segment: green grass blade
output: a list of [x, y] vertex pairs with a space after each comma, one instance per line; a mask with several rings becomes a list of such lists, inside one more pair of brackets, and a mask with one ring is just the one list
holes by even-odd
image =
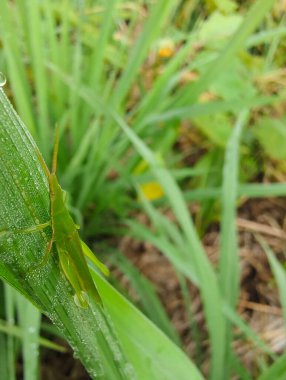
[[257, 33], [248, 38], [246, 45], [248, 47], [250, 47], [262, 44], [270, 41], [275, 38], [282, 38], [286, 36], [286, 27], [284, 26], [280, 26], [277, 28], [260, 32]]
[[29, 125], [29, 129], [33, 136], [37, 136], [37, 132], [35, 122], [34, 115], [31, 104], [31, 93], [27, 79], [20, 49], [15, 38], [13, 38], [15, 31], [15, 25], [13, 25], [12, 18], [13, 11], [10, 9], [15, 5], [6, 0], [0, 0], [0, 5], [1, 9], [0, 16], [0, 21], [1, 39], [4, 46], [4, 50], [7, 62], [7, 71], [14, 94], [17, 107], [27, 125]]
[[[62, 62], [61, 60], [62, 56], [60, 46], [60, 41], [58, 37], [58, 33], [54, 33], [56, 32], [58, 27], [57, 20], [55, 16], [55, 11], [53, 2], [41, 2], [41, 7], [45, 21], [44, 27], [45, 31], [44, 36], [46, 43], [49, 48], [49, 52], [46, 59], [61, 67]], [[63, 110], [63, 104], [64, 100], [62, 92], [63, 92], [63, 85], [59, 79], [55, 76], [51, 76], [49, 79], [49, 86], [50, 94], [53, 94], [54, 101], [50, 103], [51, 115], [53, 111], [54, 120], [58, 120], [62, 116]], [[67, 18], [67, 13], [64, 13], [60, 16], [63, 18]], [[61, 23], [62, 26], [62, 20]]]
[[116, 109], [125, 97], [137, 73], [140, 66], [145, 58], [148, 51], [152, 43], [158, 35], [159, 31], [163, 27], [175, 8], [178, 2], [177, 0], [159, 0], [150, 8], [151, 12], [149, 18], [145, 23], [144, 28], [131, 53], [129, 60], [113, 94], [111, 102]]
[[[286, 192], [286, 183], [270, 183], [268, 184], [259, 183], [255, 184], [239, 184], [237, 190], [238, 198], [261, 198], [285, 196]], [[201, 201], [206, 199], [219, 198], [221, 197], [222, 188], [217, 188], [202, 188], [194, 189], [190, 191], [185, 191], [184, 196], [187, 201]]]
[[25, 4], [25, 16], [28, 29], [31, 51], [31, 60], [34, 76], [35, 92], [38, 108], [38, 121], [37, 126], [38, 126], [40, 146], [44, 152], [44, 156], [47, 157], [49, 152], [47, 142], [50, 138], [48, 103], [48, 89], [47, 76], [44, 57], [45, 57], [44, 44], [42, 33], [43, 33], [41, 22], [41, 11], [39, 2], [35, 0], [28, 0]]
[[[223, 295], [225, 300], [230, 306], [234, 308], [236, 304], [238, 295], [240, 274], [239, 269], [239, 262], [237, 242], [236, 221], [236, 212], [237, 190], [238, 179], [239, 157], [240, 137], [241, 139], [242, 129], [246, 121], [248, 113], [245, 111], [240, 114], [240, 116], [234, 128], [226, 149], [223, 173], [222, 195], [221, 199], [222, 205], [221, 226], [220, 245], [220, 252], [219, 267], [220, 271], [219, 278]], [[227, 334], [227, 344], [230, 348], [231, 338], [231, 329], [229, 324]], [[229, 361], [229, 356], [226, 360], [226, 368]]]
[[286, 353], [285, 353], [279, 358], [259, 376], [257, 380], [274, 380], [272, 379], [279, 380], [283, 380], [285, 379], [286, 369]]
[[104, 60], [107, 49], [108, 42], [114, 27], [114, 22], [113, 22], [116, 4], [117, 4], [118, 0], [112, 0], [105, 3], [105, 7], [103, 17], [104, 21], [101, 28], [100, 28], [98, 37], [95, 43], [95, 48], [93, 52], [93, 55], [90, 61], [90, 74], [89, 79], [91, 87], [95, 89], [97, 93], [101, 86], [102, 74], [104, 67]]
[[200, 328], [196, 320], [195, 315], [192, 310], [191, 306], [192, 302], [192, 295], [189, 290], [189, 285], [186, 278], [179, 271], [177, 274], [180, 283], [181, 291], [183, 297], [185, 308], [188, 318], [189, 324], [191, 331], [191, 335], [192, 339], [195, 343], [195, 361], [200, 369], [203, 362], [204, 352], [203, 343], [203, 339]]
[[[168, 241], [167, 237], [162, 236], [158, 237], [148, 229], [140, 224], [133, 221], [129, 221], [128, 225], [133, 236], [142, 240], [143, 241], [147, 241], [151, 243], [161, 251], [168, 259], [177, 270], [183, 274], [192, 281], [195, 285], [199, 284], [198, 276], [194, 268], [190, 265], [186, 265], [186, 257], [184, 254], [186, 250], [182, 250], [172, 244]], [[153, 218], [151, 222], [154, 222]]]
[[[71, 58], [70, 49], [71, 48], [70, 43], [69, 36], [72, 31], [71, 26], [71, 20], [69, 16], [73, 5], [69, 0], [63, 0], [60, 5], [61, 5], [61, 11], [60, 13], [61, 17], [60, 22], [60, 26], [58, 36], [57, 52], [58, 54], [57, 63], [60, 68], [65, 72], [70, 72], [70, 56]], [[64, 103], [68, 96], [68, 90], [63, 84], [60, 88], [60, 94], [58, 94], [58, 100], [60, 103], [60, 110], [64, 109]]]
[[[161, 107], [162, 99], [169, 91], [169, 84], [175, 74], [177, 74], [176, 69], [177, 71], [184, 61], [189, 53], [194, 42], [194, 38], [190, 37], [183, 48], [181, 48], [177, 54], [170, 61], [164, 68], [164, 70], [157, 79], [152, 86], [149, 92], [147, 92], [142, 100], [139, 105], [139, 110], [136, 116], [136, 123], [139, 123], [147, 117], [147, 121], [151, 115], [156, 109]], [[135, 131], [139, 132], [138, 127]], [[146, 124], [142, 121], [143, 126]]]
[[[71, 128], [73, 145], [76, 147], [84, 135], [85, 129], [84, 127], [78, 128], [81, 123], [80, 117], [81, 118], [80, 99], [77, 94], [77, 91], [70, 91], [69, 96], [69, 118], [71, 121]], [[82, 71], [83, 64], [82, 59], [83, 61], [82, 44], [80, 30], [77, 30], [76, 39], [72, 57], [72, 76], [76, 87], [79, 87], [82, 80], [83, 70]], [[79, 22], [80, 24], [84, 21], [80, 18]]]
[[256, 238], [267, 256], [269, 262], [279, 290], [281, 305], [282, 303], [282, 308], [285, 327], [286, 325], [286, 273], [285, 269], [282, 265], [278, 260], [273, 252], [269, 246], [266, 242], [261, 236], [257, 235], [256, 234]]
[[7, 356], [7, 338], [4, 333], [0, 333], [0, 361], [1, 375], [2, 375], [4, 379], [11, 380], [15, 380], [15, 372], [9, 373], [9, 360]]
[[233, 370], [234, 374], [235, 372], [237, 376], [238, 375], [240, 380], [253, 380], [250, 374], [246, 369], [241, 362], [235, 355], [231, 355], [230, 361], [231, 359], [231, 363], [230, 365]]
[[286, 183], [276, 183], [268, 184], [260, 183], [262, 184], [257, 183], [259, 184], [243, 184], [239, 185], [238, 192], [239, 196], [242, 197], [249, 197], [254, 198], [263, 197], [261, 198], [268, 197], [274, 197], [285, 196], [286, 192]]
[[244, 334], [247, 339], [251, 341], [262, 351], [268, 355], [273, 359], [275, 359], [276, 355], [272, 352], [270, 347], [265, 343], [241, 317], [237, 312], [226, 304], [224, 304], [223, 310], [225, 314], [231, 323], [238, 328]]
[[39, 310], [20, 294], [17, 294], [17, 312], [19, 323], [21, 327], [23, 332], [22, 337], [22, 347], [24, 367], [24, 380], [38, 380], [39, 349], [39, 335], [41, 320], [41, 314]]
[[[14, 325], [11, 325], [4, 321], [3, 322], [0, 318], [0, 331], [8, 335], [21, 339], [23, 339], [23, 329], [18, 326]], [[41, 346], [58, 352], [63, 353], [67, 352], [67, 349], [64, 347], [45, 338], [41, 337], [39, 337], [38, 342]]]
[[232, 101], [214, 101], [200, 104], [200, 103], [195, 104], [179, 108], [173, 109], [157, 114], [150, 114], [146, 120], [144, 121], [144, 125], [166, 121], [177, 120], [175, 119], [183, 120], [189, 118], [193, 118], [204, 115], [210, 115], [215, 113], [224, 112], [232, 112], [236, 113], [240, 111], [245, 108], [257, 107], [278, 102], [284, 99], [286, 96], [263, 96], [249, 98]]
[[[239, 287], [239, 259], [237, 249], [236, 220], [236, 211], [237, 189], [238, 178], [239, 156], [240, 139], [243, 127], [246, 121], [247, 112], [242, 112], [233, 131], [228, 143], [225, 156], [225, 161], [223, 171], [222, 200], [222, 207], [220, 245], [220, 262], [219, 260], [220, 273], [219, 278], [223, 295], [225, 300], [231, 307], [235, 307], [237, 299]], [[227, 330], [226, 344], [229, 348], [227, 351], [226, 366], [227, 370], [230, 370], [230, 346], [232, 338], [231, 335], [231, 327], [229, 323]]]
[[[8, 336], [5, 340], [6, 352], [5, 351], [4, 357], [7, 361], [3, 367], [3, 368], [7, 367], [7, 379], [12, 380], [16, 379], [16, 355], [14, 338], [12, 336]], [[15, 292], [8, 284], [4, 284], [5, 296], [5, 310], [7, 325], [13, 325], [15, 322]], [[2, 371], [2, 367], [0, 367], [1, 369]]]

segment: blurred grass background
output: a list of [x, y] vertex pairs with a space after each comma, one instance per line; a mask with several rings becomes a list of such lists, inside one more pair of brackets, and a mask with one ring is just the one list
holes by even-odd
[[[237, 208], [252, 198], [282, 197], [286, 194], [285, 61], [286, 47], [285, 2], [269, 0], [251, 1], [215, 0], [197, 1], [185, 0], [129, 1], [17, 1], [0, 0], [0, 66], [7, 79], [5, 90], [36, 141], [46, 160], [50, 164], [55, 124], [61, 129], [58, 175], [61, 185], [68, 193], [69, 210], [80, 227], [82, 236], [94, 244], [94, 249], [114, 270], [112, 281], [127, 297], [132, 298], [145, 314], [177, 344], [185, 349], [206, 377], [213, 379], [283, 379], [286, 375], [285, 363], [278, 356], [284, 353], [285, 341], [278, 351], [268, 346], [236, 309], [241, 292], [241, 261], [237, 231]], [[185, 329], [178, 329], [168, 306], [156, 291], [156, 285], [134, 265], [140, 252], [134, 241], [148, 244], [147, 254], [156, 248], [170, 263], [180, 287], [181, 307], [186, 315]], [[0, 337], [0, 368], [13, 367], [21, 344], [25, 347], [25, 324], [21, 318], [27, 305], [18, 302], [16, 317], [12, 291], [5, 284], [1, 288], [1, 316], [4, 333]], [[280, 293], [285, 325], [285, 302], [283, 298], [285, 278], [285, 256], [281, 253], [278, 260], [267, 243], [258, 238], [267, 253], [278, 287], [272, 278], [268, 282]], [[249, 350], [263, 352], [248, 366], [236, 348], [238, 338], [251, 343]], [[218, 243], [215, 264], [202, 244], [209, 231], [215, 231]], [[202, 317], [193, 314], [193, 287], [199, 289]], [[16, 322], [21, 330], [20, 339], [15, 340], [11, 328]], [[34, 312], [36, 329], [40, 330], [40, 318]], [[274, 227], [283, 231], [283, 221], [276, 221]], [[192, 349], [188, 350], [186, 341], [192, 341]], [[38, 358], [36, 354], [32, 361], [36, 367]], [[122, 287], [128, 281], [128, 291]], [[28, 358], [23, 371], [31, 362]], [[127, 250], [132, 256], [121, 254]], [[26, 373], [25, 379], [34, 379]]]

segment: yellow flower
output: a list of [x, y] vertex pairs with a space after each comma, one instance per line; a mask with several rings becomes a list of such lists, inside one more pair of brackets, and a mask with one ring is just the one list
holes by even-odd
[[[140, 193], [139, 200], [141, 196], [151, 201], [159, 199], [163, 197], [164, 195], [164, 191], [162, 187], [159, 182], [153, 181], [148, 181], [139, 184], [139, 191]], [[134, 175], [136, 176], [140, 175], [144, 173], [149, 169], [149, 165], [148, 164], [145, 160], [141, 160], [138, 165], [137, 165], [133, 171]]]
[[140, 185], [140, 189], [145, 198], [152, 201], [155, 200], [160, 199], [164, 194], [164, 192], [161, 186], [158, 182], [147, 182], [149, 183], [144, 183]]
[[169, 39], [165, 39], [167, 40], [162, 40], [159, 47], [158, 52], [159, 57], [162, 58], [168, 58], [174, 55], [175, 47], [173, 41]]

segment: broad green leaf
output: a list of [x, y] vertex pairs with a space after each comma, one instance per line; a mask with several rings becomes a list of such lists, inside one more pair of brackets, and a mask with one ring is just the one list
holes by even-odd
[[231, 125], [230, 120], [228, 116], [220, 113], [221, 114], [207, 115], [198, 117], [193, 120], [195, 126], [213, 143], [221, 147], [225, 146], [231, 133]]
[[232, 35], [243, 20], [242, 16], [238, 14], [226, 15], [223, 14], [218, 11], [214, 11], [210, 16], [202, 25], [198, 30], [198, 35], [197, 37], [200, 42], [212, 48], [213, 48], [213, 44], [220, 46], [223, 41], [228, 37]]

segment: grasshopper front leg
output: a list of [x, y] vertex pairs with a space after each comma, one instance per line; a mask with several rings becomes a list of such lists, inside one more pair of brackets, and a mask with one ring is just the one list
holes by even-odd
[[7, 234], [19, 234], [32, 233], [40, 231], [51, 225], [51, 221], [48, 221], [48, 222], [40, 224], [26, 228], [22, 229], [4, 229], [0, 230], [0, 238], [6, 235]]
[[[37, 225], [22, 229], [14, 229], [10, 230], [6, 229], [0, 230], [0, 239], [6, 236], [6, 235], [34, 233], [42, 230], [49, 226], [51, 226], [51, 221], [49, 221], [44, 223], [38, 224]], [[49, 241], [45, 250], [45, 251], [44, 255], [39, 263], [31, 267], [28, 272], [34, 271], [36, 269], [45, 265], [48, 259], [49, 255], [51, 251], [52, 245], [54, 241], [54, 235], [52, 232], [52, 237]]]

